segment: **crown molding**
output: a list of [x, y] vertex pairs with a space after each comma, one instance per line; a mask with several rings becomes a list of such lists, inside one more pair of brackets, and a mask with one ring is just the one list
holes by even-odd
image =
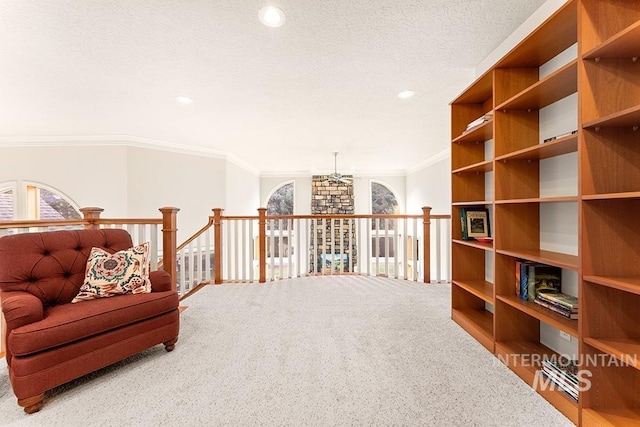
[[[333, 170], [322, 171], [318, 170], [308, 171], [282, 172], [271, 171], [261, 172], [256, 168], [233, 154], [212, 148], [186, 144], [175, 143], [162, 140], [126, 135], [79, 135], [75, 136], [30, 136], [0, 137], [0, 147], [75, 147], [98, 146], [119, 146], [152, 149], [190, 155], [195, 155], [223, 159], [239, 167], [256, 176], [267, 178], [271, 177], [304, 178], [319, 174], [331, 174]], [[342, 172], [357, 176], [404, 176], [415, 173], [433, 164], [450, 157], [450, 148], [448, 148], [407, 170], [385, 171], [346, 170]]]
[[202, 156], [226, 160], [254, 175], [260, 176], [259, 170], [231, 153], [207, 147], [186, 144], [182, 144], [166, 141], [127, 135], [80, 135], [76, 136], [34, 136], [0, 137], [0, 147], [76, 147], [99, 146], [119, 146], [151, 149], [182, 154]]
[[406, 175], [412, 174], [418, 172], [423, 169], [436, 163], [446, 159], [450, 158], [451, 152], [450, 148], [446, 148], [446, 149], [430, 157], [424, 161], [411, 168], [406, 171]]

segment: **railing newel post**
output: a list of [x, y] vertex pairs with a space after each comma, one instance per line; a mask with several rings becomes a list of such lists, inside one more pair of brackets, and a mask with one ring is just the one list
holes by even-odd
[[266, 216], [267, 208], [258, 208], [259, 219], [258, 223], [259, 233], [259, 237], [258, 241], [259, 245], [259, 283], [266, 283]]
[[83, 215], [83, 219], [89, 223], [84, 225], [84, 229], [99, 229], [101, 225], [97, 223], [100, 218], [101, 214], [104, 210], [103, 208], [95, 207], [85, 207], [80, 209], [80, 211]]
[[430, 276], [430, 227], [431, 207], [423, 207], [423, 271], [424, 272], [423, 279], [423, 283], [431, 283]]
[[213, 224], [214, 230], [214, 284], [222, 284], [223, 280], [222, 253], [222, 248], [223, 244], [222, 239], [222, 208], [213, 208], [212, 210], [214, 214], [214, 220]]
[[177, 212], [181, 209], [174, 207], [164, 207], [159, 209], [162, 214], [162, 230], [163, 240], [162, 244], [163, 250], [163, 262], [162, 266], [163, 270], [168, 272], [171, 278], [171, 290], [177, 291], [177, 257], [176, 253], [177, 243]]

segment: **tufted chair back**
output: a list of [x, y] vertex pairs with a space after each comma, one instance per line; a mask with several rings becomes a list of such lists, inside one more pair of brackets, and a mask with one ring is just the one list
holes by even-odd
[[0, 292], [23, 291], [32, 294], [41, 300], [45, 307], [68, 303], [75, 297], [83, 283], [85, 275], [86, 263], [92, 248], [99, 247], [110, 252], [115, 252], [130, 248], [132, 241], [128, 231], [119, 229], [89, 229], [19, 234], [0, 238]]

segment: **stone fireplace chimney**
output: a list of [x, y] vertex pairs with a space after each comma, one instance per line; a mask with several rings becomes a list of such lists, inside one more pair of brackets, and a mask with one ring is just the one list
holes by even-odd
[[[318, 220], [318, 227], [313, 221], [311, 225], [310, 260], [311, 272], [321, 272], [324, 260], [330, 265], [324, 264], [325, 270], [330, 267], [335, 271], [349, 272], [349, 261], [354, 268], [357, 260], [356, 229], [355, 223], [349, 228], [350, 220], [345, 219], [339, 220], [327, 220], [323, 232], [322, 223]], [[327, 175], [313, 175], [312, 180], [312, 191], [311, 214], [316, 215], [354, 214], [354, 203], [353, 176], [343, 175], [349, 181], [345, 183], [333, 180]], [[317, 261], [314, 266], [314, 256]], [[342, 233], [340, 228], [342, 223]]]

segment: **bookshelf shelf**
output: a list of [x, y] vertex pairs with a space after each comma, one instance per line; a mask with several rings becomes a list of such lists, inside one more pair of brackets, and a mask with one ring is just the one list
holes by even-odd
[[486, 251], [489, 250], [493, 250], [493, 245], [492, 243], [488, 243], [480, 242], [472, 240], [462, 240], [454, 239], [452, 243], [466, 246], [484, 250]]
[[613, 356], [621, 362], [634, 368], [640, 370], [640, 363], [637, 359], [640, 354], [640, 338], [635, 339], [625, 338], [611, 338], [607, 339], [601, 338], [593, 338], [585, 337], [583, 342], [601, 351], [606, 354]]
[[578, 202], [578, 196], [557, 196], [559, 197], [535, 198], [523, 199], [501, 200], [496, 200], [495, 204], [512, 204], [535, 203], [549, 203], [572, 202]]
[[577, 338], [578, 334], [578, 320], [568, 319], [547, 309], [529, 301], [525, 301], [515, 296], [508, 295], [508, 296], [499, 295], [495, 298], [531, 316], [571, 335]]
[[473, 202], [454, 202], [453, 201], [452, 206], [489, 206], [493, 204], [495, 202], [491, 201], [475, 201]]
[[577, 142], [578, 138], [577, 135], [571, 135], [544, 143], [538, 144], [510, 153], [496, 157], [496, 162], [500, 161], [517, 160], [541, 160], [575, 152], [577, 151]]
[[577, 11], [575, 1], [569, 1], [570, 4], [561, 8], [527, 36], [506, 55], [496, 63], [495, 68], [505, 68], [536, 67], [548, 61], [576, 42], [577, 26]]
[[463, 167], [453, 171], [452, 173], [456, 174], [461, 173], [481, 173], [488, 172], [493, 170], [493, 160], [488, 160], [484, 161], [478, 163]]
[[493, 288], [493, 284], [487, 281], [483, 280], [453, 280], [453, 284], [462, 288], [466, 291], [487, 302], [494, 305]]
[[640, 418], [640, 409], [612, 408], [599, 408], [598, 410], [590, 409], [582, 409], [582, 425], [586, 427], [607, 426], [628, 427], [636, 427]]
[[627, 199], [640, 199], [640, 191], [634, 191], [630, 192], [608, 193], [601, 194], [585, 195], [582, 196], [582, 200], [588, 201], [593, 200], [604, 200]]
[[487, 72], [481, 76], [458, 96], [451, 104], [481, 104], [492, 98], [493, 84], [493, 77], [491, 73]]
[[496, 107], [496, 109], [501, 111], [516, 110], [541, 109], [570, 95], [577, 91], [577, 59], [568, 64], [541, 80]]
[[617, 111], [600, 118], [588, 121], [583, 124], [583, 129], [610, 128], [623, 128], [625, 127], [632, 128], [640, 125], [640, 104], [638, 104], [620, 111]]
[[497, 249], [497, 253], [514, 257], [542, 263], [562, 268], [573, 270], [578, 270], [578, 256], [543, 250], [511, 249], [513, 250], [505, 249]]
[[629, 58], [638, 57], [640, 50], [640, 20], [618, 32], [598, 46], [583, 54], [583, 59], [610, 58]]
[[490, 140], [493, 136], [493, 126], [492, 128], [493, 121], [489, 120], [471, 130], [464, 132], [451, 142], [457, 144], [483, 143], [487, 140]]
[[584, 276], [583, 280], [604, 286], [633, 294], [640, 295], [640, 276], [620, 276], [616, 277], [594, 276]]

